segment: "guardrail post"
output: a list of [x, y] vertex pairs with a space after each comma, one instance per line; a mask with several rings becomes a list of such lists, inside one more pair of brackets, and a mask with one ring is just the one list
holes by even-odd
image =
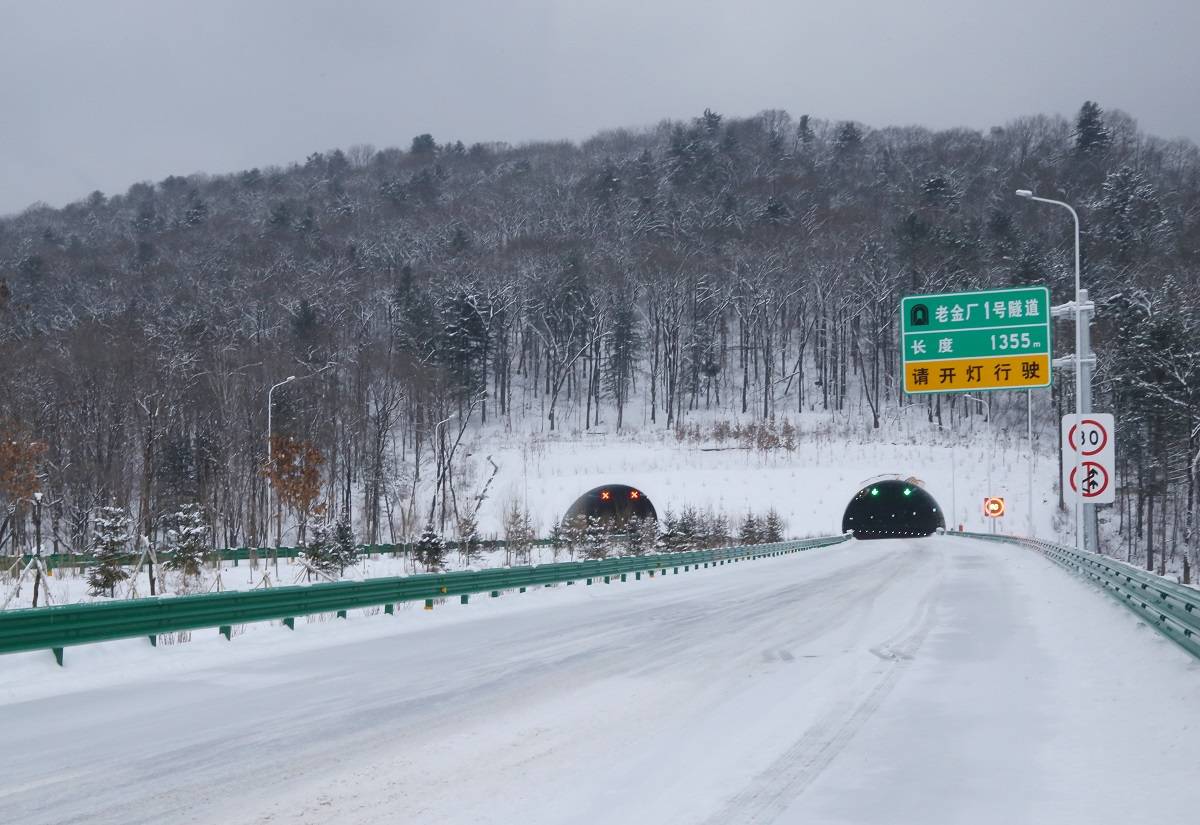
[[635, 572], [635, 580], [641, 581], [641, 573], [642, 572], [639, 571]]
[[231, 625], [221, 625], [218, 629], [220, 634], [224, 636], [226, 639], [231, 641]]
[[148, 637], [152, 647], [157, 647], [157, 634], [153, 634]]
[[489, 595], [493, 598], [498, 598], [500, 594], [498, 590], [493, 590]]
[[603, 579], [603, 580], [605, 584], [609, 584], [610, 583], [610, 579], [611, 577], [607, 575], [605, 575]]
[[525, 593], [526, 591], [526, 587], [523, 586], [519, 588], [519, 593]]
[[336, 612], [337, 618], [346, 619], [347, 617], [347, 610], [340, 610]]
[[462, 594], [460, 597], [460, 604], [466, 605], [469, 601], [469, 594]]
[[294, 617], [285, 617], [282, 621], [283, 625], [289, 629], [294, 631]]
[[384, 605], [384, 610], [385, 614], [392, 615], [394, 614], [394, 605], [389, 603]]
[[590, 586], [593, 584], [593, 580], [591, 578], [587, 578], [589, 579], [586, 579], [586, 585]]
[[626, 582], [627, 580], [627, 574], [623, 573], [622, 573], [620, 577], [621, 582]]
[[57, 663], [60, 667], [63, 666], [64, 652], [64, 648], [60, 647], [53, 647], [52, 651], [55, 657]]
[[430, 598], [425, 600], [424, 609], [428, 611], [433, 611], [433, 600]]

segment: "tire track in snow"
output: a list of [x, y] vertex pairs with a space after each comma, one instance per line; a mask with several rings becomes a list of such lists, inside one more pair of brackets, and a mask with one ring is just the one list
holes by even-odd
[[939, 555], [935, 580], [916, 607], [907, 624], [890, 638], [869, 649], [882, 663], [855, 690], [853, 696], [839, 701], [814, 724], [798, 740], [715, 813], [704, 821], [704, 825], [737, 825], [755, 823], [772, 823], [814, 782], [878, 710], [906, 670], [908, 664], [917, 653], [935, 622], [936, 600], [942, 577], [942, 559]]

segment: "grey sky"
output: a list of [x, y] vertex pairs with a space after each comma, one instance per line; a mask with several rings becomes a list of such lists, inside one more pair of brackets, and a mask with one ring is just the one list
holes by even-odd
[[1200, 25], [1199, 0], [732, 0], [718, 4], [696, 0], [438, 0], [379, 2], [344, 0], [76, 0], [0, 0], [0, 214], [15, 212], [38, 200], [59, 206], [96, 190], [121, 193], [133, 182], [198, 171], [217, 173], [300, 160], [313, 151], [364, 143], [406, 146], [415, 133], [430, 132], [439, 140], [523, 140], [585, 137], [599, 130], [696, 115], [706, 107], [731, 115], [749, 115], [768, 107], [873, 125], [912, 124], [985, 128], [1027, 113], [1073, 114], [1085, 98], [1128, 111], [1150, 133], [1200, 140], [1200, 51], [1193, 45]]

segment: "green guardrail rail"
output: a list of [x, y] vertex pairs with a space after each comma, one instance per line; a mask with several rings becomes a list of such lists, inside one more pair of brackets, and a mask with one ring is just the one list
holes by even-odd
[[52, 650], [60, 666], [67, 646], [147, 636], [154, 645], [161, 634], [215, 627], [229, 640], [234, 625], [278, 619], [293, 630], [295, 617], [333, 612], [343, 619], [349, 609], [383, 606], [385, 613], [394, 613], [394, 604], [424, 600], [431, 609], [435, 600], [458, 595], [464, 605], [471, 594], [488, 593], [494, 597], [507, 590], [566, 583], [608, 581], [615, 577], [666, 574], [788, 554], [847, 541], [848, 534], [805, 540], [658, 555], [396, 577], [184, 596], [160, 597], [0, 611], [0, 654], [34, 650]]
[[1094, 582], [1165, 636], [1194, 656], [1200, 659], [1200, 591], [1100, 554], [1082, 553], [1073, 548], [1036, 539], [976, 533], [946, 531], [950, 535], [1017, 544], [1035, 549], [1057, 564]]

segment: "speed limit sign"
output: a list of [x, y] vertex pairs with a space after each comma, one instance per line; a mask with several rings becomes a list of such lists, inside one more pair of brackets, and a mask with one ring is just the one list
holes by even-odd
[[1081, 416], [1067, 415], [1062, 418], [1062, 479], [1064, 494], [1073, 499], [1082, 493], [1084, 503], [1112, 503], [1115, 499], [1115, 440], [1114, 419], [1111, 414], [1086, 413]]

